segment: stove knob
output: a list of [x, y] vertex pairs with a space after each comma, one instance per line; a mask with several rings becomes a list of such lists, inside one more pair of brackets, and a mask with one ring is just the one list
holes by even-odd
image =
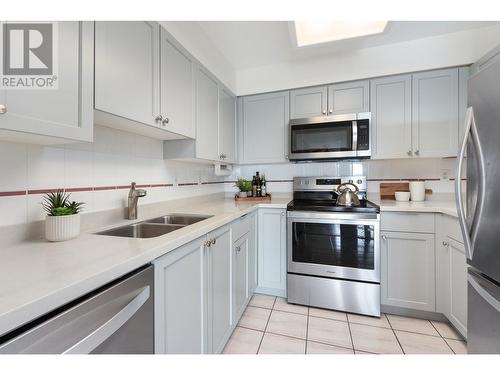
[[348, 182], [352, 184], [353, 182], [353, 180], [348, 180]]
[[360, 179], [358, 179], [357, 182], [358, 184], [362, 184], [363, 181]]

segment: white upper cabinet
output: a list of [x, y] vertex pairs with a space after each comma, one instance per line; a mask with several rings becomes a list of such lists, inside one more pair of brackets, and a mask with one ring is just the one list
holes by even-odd
[[[134, 122], [136, 127], [141, 124], [159, 129], [161, 122], [159, 118], [160, 114], [159, 43], [159, 26], [156, 22], [134, 21], [128, 22], [96, 22], [95, 31], [95, 109], [102, 112], [96, 114], [96, 122], [103, 125], [114, 126], [119, 126], [118, 123], [126, 124], [126, 120]], [[120, 116], [118, 120], [108, 115]]]
[[219, 160], [218, 149], [218, 131], [219, 115], [218, 111], [219, 107], [219, 101], [218, 82], [206, 71], [200, 67], [197, 71], [197, 89], [196, 112], [196, 157], [201, 159], [214, 160]]
[[239, 140], [240, 144], [239, 151], [241, 164], [261, 163], [273, 163], [286, 162], [288, 159], [288, 136], [289, 114], [289, 91], [280, 92], [243, 97], [240, 102], [239, 113]]
[[328, 88], [328, 115], [333, 115], [351, 113], [369, 112], [369, 81], [365, 80], [362, 81], [357, 81], [331, 85]]
[[225, 162], [232, 163], [236, 163], [236, 97], [223, 87], [219, 86], [219, 106], [220, 110], [219, 117], [219, 130], [218, 128], [219, 139], [218, 146], [219, 144], [218, 155], [220, 160]]
[[412, 153], [411, 110], [411, 75], [401, 75], [381, 78], [371, 80], [370, 85], [371, 95], [370, 93], [372, 147], [373, 153], [372, 158], [402, 158], [411, 157]]
[[353, 82], [344, 83], [325, 86], [321, 86], [292, 90], [290, 93], [290, 118], [302, 118], [326, 115], [367, 112], [369, 111], [369, 81], [355, 81]]
[[0, 114], [0, 139], [4, 140], [43, 144], [68, 143], [75, 141], [93, 141], [93, 78], [94, 22], [57, 22], [58, 31], [56, 40], [57, 46], [57, 64], [58, 68], [55, 73], [58, 87], [53, 89], [0, 89], [0, 104], [4, 109]]
[[327, 86], [318, 86], [320, 87], [315, 87], [292, 90], [290, 92], [290, 119], [302, 118], [326, 115], [327, 111], [328, 94], [328, 90]]
[[416, 156], [427, 157], [441, 157], [456, 156], [458, 147], [458, 118], [459, 114], [458, 103], [458, 68], [418, 73], [413, 75], [412, 117], [413, 151]]
[[169, 131], [192, 138], [195, 138], [195, 94], [194, 61], [190, 54], [186, 51], [162, 28], [160, 28], [160, 48], [161, 54], [160, 61], [161, 83], [161, 97], [160, 110], [162, 118], [161, 125]]

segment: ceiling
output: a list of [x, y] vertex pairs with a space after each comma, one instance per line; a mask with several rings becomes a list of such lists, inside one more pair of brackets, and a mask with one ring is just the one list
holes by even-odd
[[354, 51], [358, 49], [396, 43], [416, 39], [457, 32], [474, 28], [486, 27], [500, 24], [500, 22], [458, 21], [391, 21], [383, 34], [373, 35], [297, 48], [293, 40], [289, 21], [197, 21], [199, 25], [216, 47], [236, 70], [251, 68], [259, 66], [270, 65], [322, 57]]

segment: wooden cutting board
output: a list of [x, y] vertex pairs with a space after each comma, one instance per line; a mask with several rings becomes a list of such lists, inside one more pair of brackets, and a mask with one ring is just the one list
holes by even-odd
[[[400, 191], [408, 192], [409, 191], [409, 182], [402, 182], [386, 183], [382, 182], [381, 184], [380, 182], [380, 198], [382, 199], [395, 200], [395, 192]], [[432, 194], [432, 189], [426, 189], [425, 192], [427, 194]]]

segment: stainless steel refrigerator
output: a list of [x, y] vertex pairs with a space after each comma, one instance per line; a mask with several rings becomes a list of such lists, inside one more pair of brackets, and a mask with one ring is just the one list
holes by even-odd
[[[471, 77], [468, 83], [468, 107], [466, 115], [466, 132], [457, 162], [456, 197], [460, 223], [464, 239], [468, 266], [468, 323], [467, 336], [469, 353], [500, 353], [500, 63], [496, 62], [488, 66]], [[460, 176], [465, 163], [467, 176], [466, 185], [466, 194], [462, 195]]]

